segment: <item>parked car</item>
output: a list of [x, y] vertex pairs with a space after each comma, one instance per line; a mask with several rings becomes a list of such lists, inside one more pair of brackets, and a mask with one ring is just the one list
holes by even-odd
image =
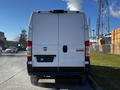
[[5, 51], [7, 53], [17, 53], [18, 51], [18, 49], [16, 47], [12, 46], [8, 47]]
[[42, 11], [44, 12], [38, 11], [40, 12], [34, 12], [32, 15], [29, 27], [28, 38], [28, 45], [27, 49], [28, 53], [27, 59], [27, 67], [28, 73], [31, 77], [31, 83], [35, 85], [38, 81], [38, 79], [43, 78], [51, 78], [55, 78], [56, 80], [60, 80], [57, 78], [69, 78], [74, 77], [79, 79], [84, 82], [86, 82], [87, 76], [89, 69], [90, 62], [89, 53], [89, 44], [90, 46], [89, 39], [89, 32], [87, 26], [87, 22], [84, 12], [74, 11], [54, 10], [53, 11], [47, 12]]
[[2, 52], [2, 47], [0, 47], [0, 56]]

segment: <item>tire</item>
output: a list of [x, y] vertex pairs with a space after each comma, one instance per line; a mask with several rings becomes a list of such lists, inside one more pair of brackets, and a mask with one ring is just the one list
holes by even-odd
[[87, 83], [87, 75], [82, 75], [80, 78], [80, 82], [83, 86], [84, 85]]
[[54, 82], [59, 83], [61, 83], [65, 80], [63, 79], [58, 78], [54, 80], [56, 81]]
[[31, 82], [33, 85], [37, 85], [38, 84], [38, 80], [39, 80], [37, 76], [31, 76], [30, 78]]

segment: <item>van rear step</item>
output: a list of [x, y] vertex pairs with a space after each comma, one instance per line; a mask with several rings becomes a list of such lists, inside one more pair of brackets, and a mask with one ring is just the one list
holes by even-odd
[[60, 68], [56, 67], [40, 67], [42, 68], [38, 67], [33, 67], [35, 68], [32, 68], [31, 72], [29, 72], [30, 75], [34, 75], [37, 76], [41, 78], [78, 78], [82, 76], [80, 75], [86, 75], [87, 74], [84, 67], [73, 67], [75, 68], [71, 67], [58, 67]]
[[39, 73], [40, 72], [84, 72], [85, 70], [85, 68], [83, 67], [32, 67], [32, 71], [35, 72]]

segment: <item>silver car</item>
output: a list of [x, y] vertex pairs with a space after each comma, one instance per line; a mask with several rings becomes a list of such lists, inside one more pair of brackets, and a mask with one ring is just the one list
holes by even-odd
[[18, 49], [16, 47], [12, 46], [8, 48], [4, 51], [7, 53], [17, 53], [18, 51]]
[[0, 56], [2, 52], [2, 47], [0, 47]]

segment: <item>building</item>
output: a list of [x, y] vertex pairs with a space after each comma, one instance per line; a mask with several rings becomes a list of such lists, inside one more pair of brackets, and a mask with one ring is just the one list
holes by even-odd
[[112, 40], [111, 38], [112, 46], [111, 53], [114, 54], [119, 54], [120, 56], [120, 28], [118, 28], [112, 31]]
[[0, 32], [0, 48], [1, 46], [4, 50], [6, 47], [6, 38], [4, 34], [4, 32]]
[[16, 41], [7, 41], [7, 47], [13, 46], [17, 47], [18, 46], [18, 42]]

